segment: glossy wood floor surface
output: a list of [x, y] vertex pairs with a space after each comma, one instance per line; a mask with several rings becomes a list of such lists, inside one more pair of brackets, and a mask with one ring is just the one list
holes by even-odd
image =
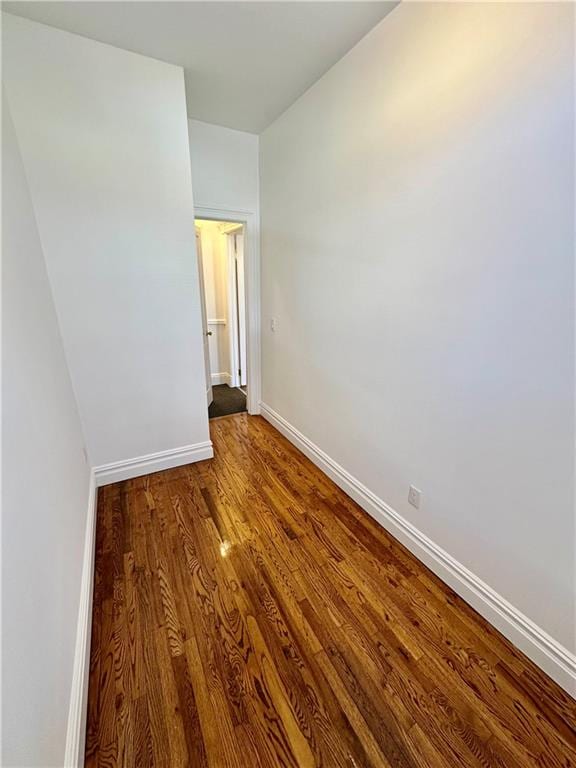
[[105, 487], [99, 493], [95, 585], [86, 754], [86, 766], [208, 766], [222, 768], [337, 766], [409, 767], [576, 766], [575, 703], [384, 531], [264, 420], [244, 414], [211, 422], [216, 459]]

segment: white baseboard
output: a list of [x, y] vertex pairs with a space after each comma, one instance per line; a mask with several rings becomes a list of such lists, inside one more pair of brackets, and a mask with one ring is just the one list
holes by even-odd
[[84, 756], [87, 710], [87, 704], [90, 652], [95, 544], [97, 491], [95, 475], [92, 470], [90, 479], [81, 582], [75, 651], [64, 761], [65, 768], [79, 768], [84, 765]]
[[64, 764], [65, 768], [79, 768], [84, 765], [84, 755], [86, 726], [92, 610], [97, 500], [98, 487], [114, 482], [213, 457], [212, 442], [207, 442], [149, 455], [132, 460], [116, 462], [98, 467], [92, 470], [90, 479], [81, 582], [74, 662], [69, 710]]
[[576, 656], [569, 651], [488, 585], [435, 543], [349, 473], [311, 441], [265, 403], [261, 403], [261, 415], [295, 445], [381, 525], [392, 534], [517, 647], [570, 694], [576, 697]]
[[218, 373], [211, 373], [211, 382], [213, 386], [218, 385], [225, 384], [232, 385], [232, 377], [230, 373], [224, 372]]
[[181, 447], [152, 454], [102, 465], [94, 468], [96, 483], [98, 487], [171, 468], [211, 458], [213, 457], [213, 449], [211, 440]]

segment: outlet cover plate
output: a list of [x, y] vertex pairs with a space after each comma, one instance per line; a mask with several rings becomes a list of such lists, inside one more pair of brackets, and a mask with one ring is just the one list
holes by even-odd
[[417, 509], [421, 508], [420, 507], [422, 492], [414, 486], [409, 486], [408, 500], [411, 505]]

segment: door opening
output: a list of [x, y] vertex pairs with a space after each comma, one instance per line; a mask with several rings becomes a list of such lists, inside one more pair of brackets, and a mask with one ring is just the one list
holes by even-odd
[[208, 407], [209, 417], [213, 418], [247, 411], [248, 377], [246, 355], [246, 301], [244, 255], [245, 239], [245, 225], [241, 222], [222, 221], [197, 218], [195, 219], [202, 308]]

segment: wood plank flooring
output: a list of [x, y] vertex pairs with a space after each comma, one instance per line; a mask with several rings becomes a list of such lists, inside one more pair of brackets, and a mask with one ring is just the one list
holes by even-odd
[[99, 493], [96, 561], [86, 754], [86, 766], [182, 766], [220, 768], [306, 768], [313, 766], [356, 768], [505, 767], [567, 768], [576, 765], [576, 703], [370, 518], [263, 419], [242, 414], [210, 422], [216, 459], [104, 487]]

